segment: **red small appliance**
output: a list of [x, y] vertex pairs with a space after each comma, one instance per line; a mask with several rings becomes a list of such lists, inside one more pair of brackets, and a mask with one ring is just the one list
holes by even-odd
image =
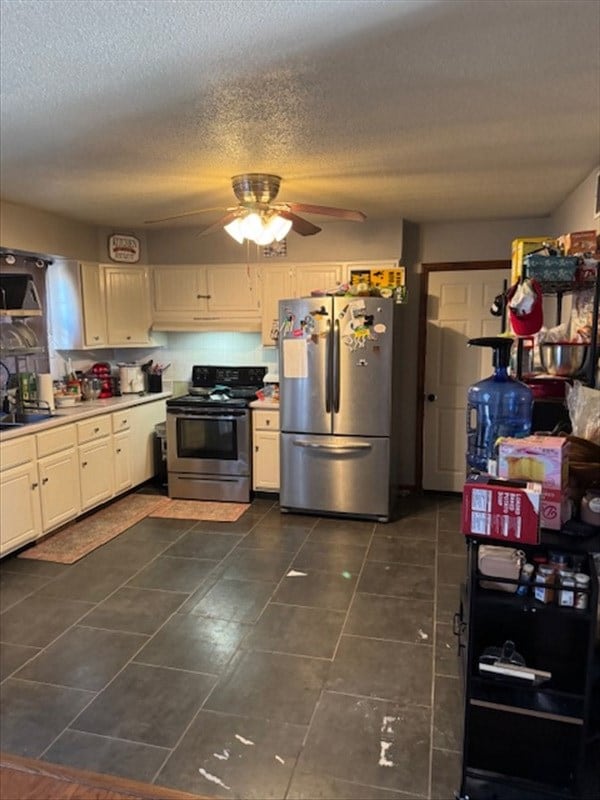
[[101, 390], [99, 395], [99, 399], [109, 398], [113, 396], [113, 384], [111, 374], [111, 367], [109, 363], [105, 362], [101, 362], [93, 365], [89, 371], [89, 373], [101, 381]]

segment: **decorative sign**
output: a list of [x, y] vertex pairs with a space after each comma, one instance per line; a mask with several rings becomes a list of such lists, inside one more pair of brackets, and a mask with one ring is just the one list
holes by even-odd
[[112, 234], [108, 240], [108, 251], [109, 257], [112, 261], [124, 263], [137, 263], [140, 258], [140, 242], [138, 238], [129, 234]]

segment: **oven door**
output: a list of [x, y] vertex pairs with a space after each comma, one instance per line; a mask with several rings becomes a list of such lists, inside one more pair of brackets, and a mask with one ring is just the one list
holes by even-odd
[[250, 474], [250, 438], [249, 413], [247, 409], [222, 409], [208, 408], [196, 409], [175, 408], [167, 410], [167, 462], [169, 472], [202, 474], [209, 475], [228, 475], [245, 476]]

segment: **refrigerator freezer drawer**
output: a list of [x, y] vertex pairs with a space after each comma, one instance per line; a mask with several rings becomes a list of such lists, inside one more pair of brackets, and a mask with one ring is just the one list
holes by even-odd
[[326, 436], [311, 436], [284, 432], [281, 436], [281, 474], [280, 507], [285, 510], [299, 510], [345, 514], [377, 518], [382, 521], [388, 520], [390, 512], [389, 481], [389, 439], [381, 438]]

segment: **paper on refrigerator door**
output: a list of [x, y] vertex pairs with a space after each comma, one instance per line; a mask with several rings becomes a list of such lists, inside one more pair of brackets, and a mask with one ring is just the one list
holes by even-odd
[[287, 339], [283, 339], [283, 374], [285, 378], [304, 378], [308, 377], [307, 340], [303, 338]]

